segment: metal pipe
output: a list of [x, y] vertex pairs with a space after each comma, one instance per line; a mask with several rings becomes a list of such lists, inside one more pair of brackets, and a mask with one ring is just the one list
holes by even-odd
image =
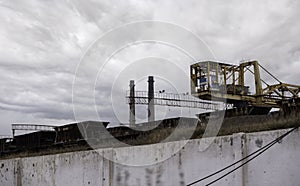
[[135, 85], [134, 80], [130, 80], [130, 84], [129, 85], [130, 89], [129, 102], [129, 125], [130, 127], [134, 127], [135, 125], [135, 120], [136, 122], [135, 115]]
[[154, 101], [154, 80], [153, 76], [148, 76], [148, 122], [153, 122], [155, 120], [155, 116]]

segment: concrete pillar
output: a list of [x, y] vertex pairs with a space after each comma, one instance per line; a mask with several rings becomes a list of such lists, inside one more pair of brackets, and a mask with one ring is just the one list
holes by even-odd
[[151, 122], [155, 120], [155, 116], [154, 101], [154, 80], [153, 76], [148, 76], [148, 122]]

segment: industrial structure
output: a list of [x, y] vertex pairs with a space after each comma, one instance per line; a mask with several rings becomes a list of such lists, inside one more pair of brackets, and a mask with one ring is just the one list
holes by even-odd
[[130, 89], [126, 96], [129, 107], [129, 122], [131, 127], [134, 127], [135, 123], [135, 104], [148, 105], [148, 122], [152, 122], [155, 121], [155, 105], [165, 106], [180, 107], [197, 108], [207, 110], [218, 110], [222, 104], [214, 102], [203, 100], [187, 94], [167, 93], [163, 91], [161, 92], [154, 92], [154, 77], [149, 75], [148, 80], [148, 91], [135, 91], [134, 80], [130, 80], [130, 84], [129, 85]]
[[14, 139], [15, 133], [17, 131], [54, 131], [54, 126], [48, 125], [44, 125], [28, 124], [12, 124], [12, 134]]
[[[243, 62], [238, 65], [234, 65], [211, 61], [204, 61], [190, 65], [190, 79], [191, 95], [160, 92], [154, 92], [153, 76], [148, 76], [148, 91], [135, 91], [134, 86], [134, 80], [130, 80], [130, 92], [126, 94], [129, 105], [130, 115], [129, 123], [132, 128], [135, 123], [135, 109], [134, 104], [144, 104], [148, 105], [148, 122], [153, 121], [155, 114], [154, 105], [159, 105], [177, 107], [185, 107], [198, 108], [212, 111], [225, 109], [228, 115], [234, 116], [245, 115], [265, 115], [269, 113], [272, 108], [279, 108], [284, 113], [289, 113], [296, 110], [300, 107], [300, 100], [299, 96], [300, 90], [300, 86], [284, 83], [279, 80], [256, 61]], [[250, 86], [245, 84], [245, 78], [248, 72], [251, 74], [255, 83], [255, 92], [251, 93]], [[261, 69], [277, 82], [276, 84], [268, 84], [265, 80], [261, 79], [260, 71]]]
[[[300, 90], [300, 86], [283, 83], [269, 72], [256, 61], [244, 62], [238, 65], [233, 65], [210, 61], [206, 61], [193, 64], [190, 66], [191, 94], [168, 93], [164, 91], [155, 92], [154, 85], [155, 80], [153, 76], [148, 76], [148, 91], [137, 91], [134, 80], [130, 80], [129, 89], [126, 96], [129, 107], [129, 128], [127, 124], [120, 124], [120, 126], [108, 127], [109, 122], [105, 121], [88, 121], [68, 124], [61, 126], [57, 126], [26, 124], [12, 124], [12, 137], [4, 136], [0, 137], [0, 157], [12, 154], [17, 154], [21, 152], [36, 152], [42, 149], [51, 150], [63, 149], [63, 151], [84, 150], [88, 149], [91, 142], [100, 148], [105, 147], [113, 147], [120, 144], [115, 144], [111, 138], [119, 140], [125, 144], [136, 145], [156, 143], [166, 139], [173, 141], [193, 138], [201, 138], [210, 118], [218, 117], [218, 113], [225, 113], [222, 121], [222, 126], [219, 131], [219, 135], [227, 135], [240, 132], [252, 132], [264, 130], [279, 129], [298, 126], [299, 121], [300, 100], [299, 96]], [[196, 118], [190, 118], [178, 117], [159, 120], [155, 120], [155, 105], [178, 107], [198, 108], [207, 111], [203, 113], [196, 114]], [[135, 115], [136, 111], [136, 104], [148, 105], [148, 122], [142, 123], [136, 123]], [[261, 79], [260, 70], [263, 70], [279, 83], [273, 84], [268, 84], [265, 80]], [[255, 87], [249, 86], [245, 80], [248, 72], [254, 77]], [[17, 130], [36, 131], [31, 133], [19, 135], [14, 134]], [[175, 128], [181, 129], [171, 138], [167, 137], [174, 132]], [[272, 108], [278, 108], [280, 111], [269, 113]], [[191, 132], [188, 138], [184, 134]], [[256, 91], [251, 93], [251, 87]]]
[[[194, 64], [190, 66], [191, 86], [191, 94], [196, 97], [207, 100], [215, 99], [222, 100], [226, 100], [227, 103], [232, 104], [234, 108], [240, 109], [244, 109], [245, 114], [250, 114], [250, 109], [248, 108], [259, 110], [263, 114], [267, 114], [271, 108], [279, 108], [286, 112], [287, 107], [297, 107], [300, 105], [299, 98], [300, 86], [284, 83], [279, 80], [256, 61], [244, 62], [238, 65], [230, 65], [228, 64], [209, 61]], [[245, 84], [245, 76], [248, 71], [253, 74], [255, 85], [255, 93], [250, 93], [250, 87]], [[269, 84], [261, 78], [260, 69], [264, 70], [268, 74], [278, 83], [275, 84]]]

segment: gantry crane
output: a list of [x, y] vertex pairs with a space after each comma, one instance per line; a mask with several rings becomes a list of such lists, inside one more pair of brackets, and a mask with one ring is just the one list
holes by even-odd
[[[298, 108], [300, 104], [299, 99], [300, 86], [284, 83], [279, 80], [256, 61], [252, 61], [244, 62], [238, 65], [232, 65], [224, 63], [209, 61], [196, 63], [190, 66], [191, 86], [191, 94], [196, 97], [206, 100], [226, 100], [227, 103], [232, 104], [234, 108], [243, 110], [245, 114], [250, 114], [251, 111], [254, 114], [265, 114], [269, 112], [271, 108], [279, 108], [285, 111], [292, 108]], [[254, 75], [255, 89], [255, 93], [251, 93], [249, 87], [245, 85], [245, 74], [249, 72]], [[264, 71], [277, 81], [277, 83], [272, 85], [261, 79], [260, 73], [260, 69], [264, 70]]]

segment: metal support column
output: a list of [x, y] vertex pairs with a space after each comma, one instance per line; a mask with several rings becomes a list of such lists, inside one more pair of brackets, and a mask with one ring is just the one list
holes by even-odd
[[253, 62], [254, 70], [255, 82], [256, 90], [256, 94], [257, 98], [256, 96], [257, 103], [260, 103], [258, 104], [262, 103], [262, 97], [263, 93], [261, 80], [260, 75], [258, 62], [256, 61]]
[[239, 71], [239, 76], [238, 79], [239, 77], [238, 84], [242, 87], [244, 87], [244, 64], [240, 64]]

